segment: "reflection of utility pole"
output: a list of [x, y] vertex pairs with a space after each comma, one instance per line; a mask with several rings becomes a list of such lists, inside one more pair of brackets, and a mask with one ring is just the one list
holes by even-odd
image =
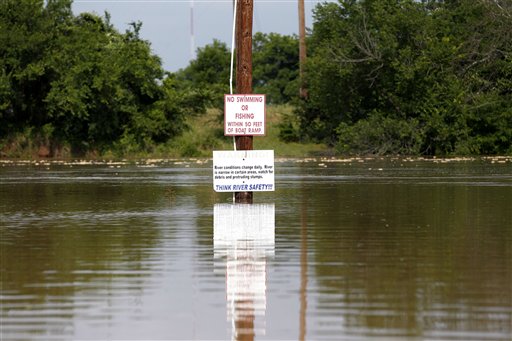
[[227, 291], [230, 307], [231, 318], [234, 326], [232, 339], [239, 341], [253, 341], [256, 335], [255, 324], [256, 314], [265, 310], [266, 300], [265, 285], [266, 277], [266, 264], [264, 259], [258, 259], [257, 254], [258, 249], [242, 246], [234, 251], [232, 255], [228, 254], [226, 275], [227, 281]]
[[299, 83], [300, 85], [299, 94], [301, 98], [307, 98], [307, 89], [305, 84], [304, 75], [304, 71], [306, 59], [305, 24], [304, 0], [298, 0], [299, 24]]
[[214, 209], [213, 235], [214, 257], [214, 268], [219, 269], [225, 268], [226, 290], [227, 316], [232, 323], [232, 340], [254, 340], [256, 335], [261, 332], [265, 333], [265, 318], [267, 302], [267, 257], [274, 257], [275, 241], [275, 209], [273, 204], [236, 205], [224, 204], [215, 204]]
[[299, 340], [304, 341], [306, 338], [306, 323], [307, 301], [307, 287], [308, 277], [307, 273], [308, 267], [308, 260], [307, 256], [308, 252], [307, 220], [307, 195], [303, 195], [303, 205], [301, 211], [301, 242], [300, 265], [301, 270], [300, 295], [300, 329]]
[[255, 319], [254, 312], [252, 307], [254, 303], [250, 300], [240, 300], [235, 303], [236, 306], [235, 309], [242, 310], [245, 316], [236, 318], [234, 324], [235, 330], [235, 335], [234, 340], [241, 341], [253, 341], [255, 338], [255, 328], [254, 323]]
[[[239, 94], [248, 94], [252, 93], [252, 37], [253, 15], [253, 0], [237, 0], [236, 27], [236, 92]], [[253, 136], [235, 136], [236, 150], [253, 150]], [[252, 203], [253, 199], [253, 192], [235, 192], [235, 203]]]

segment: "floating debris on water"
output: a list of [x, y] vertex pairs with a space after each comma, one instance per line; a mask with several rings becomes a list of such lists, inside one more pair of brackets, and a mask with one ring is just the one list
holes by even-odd
[[[396, 163], [403, 167], [405, 163], [422, 162], [427, 162], [437, 164], [442, 164], [462, 162], [472, 162], [477, 161], [488, 162], [492, 164], [505, 164], [512, 163], [512, 156], [493, 156], [471, 157], [430, 157], [392, 156], [382, 157], [354, 156], [352, 157], [311, 157], [297, 158], [279, 157], [275, 158], [275, 163], [285, 163], [289, 162], [298, 163], [311, 163], [316, 164], [321, 167], [327, 167], [328, 164], [334, 164], [334, 163], [351, 165], [356, 164], [362, 164], [375, 161], [390, 162]], [[210, 158], [172, 158], [167, 159], [163, 158], [152, 158], [148, 159], [129, 160], [127, 159], [115, 160], [108, 160], [84, 159], [68, 160], [36, 159], [32, 160], [14, 159], [0, 159], [0, 167], [15, 166], [30, 166], [39, 167], [66, 166], [70, 167], [77, 166], [105, 166], [116, 168], [132, 165], [140, 167], [152, 167], [168, 165], [177, 165], [187, 167], [191, 167], [191, 165], [205, 165], [213, 160]]]

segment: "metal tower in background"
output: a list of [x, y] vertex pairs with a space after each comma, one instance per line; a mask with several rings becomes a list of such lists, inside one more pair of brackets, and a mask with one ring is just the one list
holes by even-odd
[[195, 59], [195, 46], [194, 27], [194, 0], [190, 0], [190, 59], [193, 60]]

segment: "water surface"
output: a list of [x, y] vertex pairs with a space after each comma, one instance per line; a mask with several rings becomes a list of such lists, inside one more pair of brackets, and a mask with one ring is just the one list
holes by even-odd
[[371, 159], [276, 159], [276, 192], [256, 193], [253, 208], [234, 206], [230, 194], [213, 192], [211, 160], [172, 160], [135, 163], [53, 162], [28, 163], [0, 162], [0, 338], [7, 340], [132, 339], [276, 339], [347, 340], [388, 339], [419, 340], [511, 340], [512, 334], [512, 161], [509, 157], [465, 160]]

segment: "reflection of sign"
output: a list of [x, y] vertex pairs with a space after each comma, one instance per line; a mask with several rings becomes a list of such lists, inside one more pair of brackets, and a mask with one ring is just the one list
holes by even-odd
[[242, 204], [235, 205], [229, 204], [216, 204], [214, 207], [214, 247], [216, 251], [220, 248], [236, 247], [242, 242], [248, 242], [252, 245], [258, 248], [262, 245], [265, 250], [269, 245], [273, 251], [274, 246], [275, 214], [274, 204], [250, 204], [252, 205]]
[[225, 135], [229, 136], [256, 135], [260, 136], [265, 135], [265, 95], [251, 94], [239, 95], [225, 95], [225, 115], [224, 119], [225, 127]]
[[226, 283], [227, 317], [232, 322], [233, 330], [233, 339], [254, 338], [255, 334], [265, 334], [266, 288], [266, 258], [274, 255], [275, 225], [275, 213], [274, 204], [215, 204], [214, 209], [214, 265], [217, 270], [225, 271]]
[[274, 154], [273, 150], [249, 150], [247, 151], [213, 151], [213, 186], [215, 191], [220, 192], [265, 191], [274, 191]]

